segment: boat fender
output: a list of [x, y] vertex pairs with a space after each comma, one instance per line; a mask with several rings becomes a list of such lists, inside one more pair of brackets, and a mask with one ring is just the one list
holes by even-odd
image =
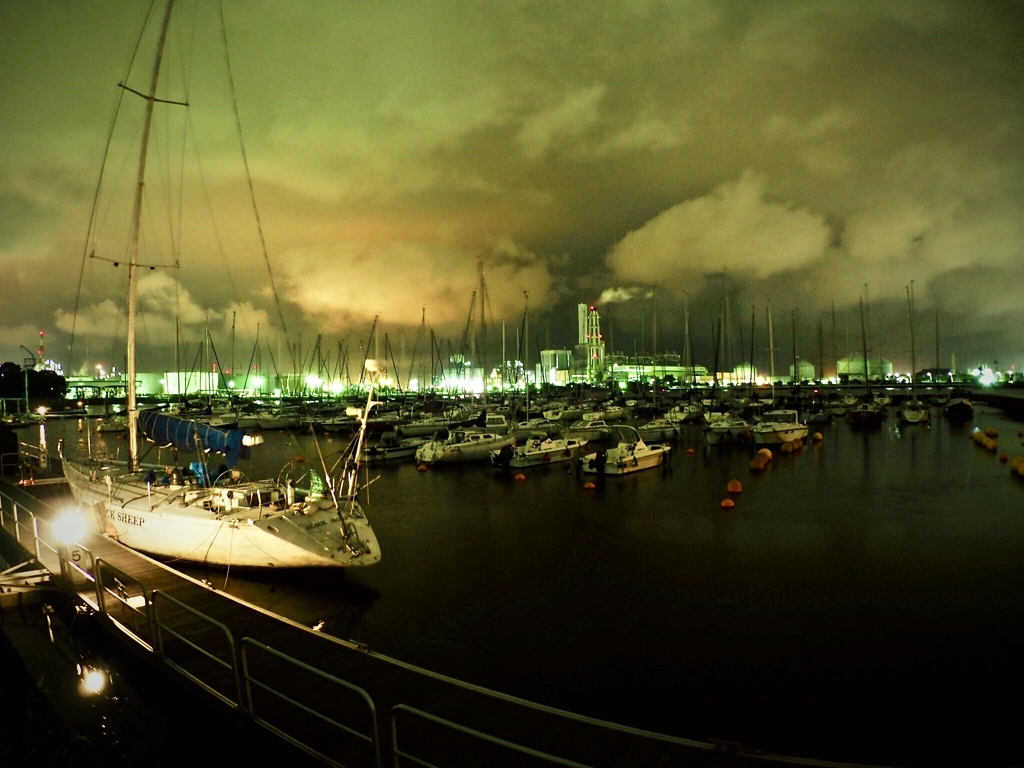
[[546, 452], [546, 453], [543, 454], [542, 459], [545, 462], [550, 462], [551, 458], [550, 454]]
[[566, 447], [563, 453], [563, 457], [569, 458], [571, 455], [571, 450], [567, 447]]

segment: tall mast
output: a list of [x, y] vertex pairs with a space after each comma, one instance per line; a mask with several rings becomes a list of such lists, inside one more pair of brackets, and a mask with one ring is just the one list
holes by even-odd
[[915, 375], [916, 377], [916, 355], [915, 332], [915, 323], [913, 293], [913, 280], [906, 289], [908, 300], [908, 306], [910, 329], [911, 353], [911, 368], [910, 379], [912, 396], [916, 396]]
[[174, 0], [168, 0], [157, 46], [148, 95], [143, 96], [146, 100], [146, 107], [138, 168], [131, 232], [128, 284], [129, 288], [127, 314], [127, 354], [126, 358], [127, 388], [127, 405], [130, 471], [137, 471], [139, 467], [139, 456], [137, 426], [138, 417], [136, 383], [136, 349], [137, 277], [141, 221], [146, 163], [158, 82], [163, 55], [173, 9]]
[[693, 387], [694, 380], [693, 369], [693, 360], [691, 343], [689, 322], [690, 318], [689, 315], [688, 292], [685, 294], [684, 309], [684, 358], [689, 388]]
[[864, 369], [866, 392], [867, 396], [871, 394], [870, 378], [869, 373], [868, 355], [867, 334], [864, 315], [864, 301], [861, 297], [860, 304], [860, 315], [862, 334]]
[[523, 354], [524, 382], [526, 406], [526, 418], [530, 419], [530, 395], [529, 366], [529, 308], [528, 306], [529, 294], [528, 290], [524, 290], [524, 330]]
[[775, 396], [775, 353], [772, 315], [770, 301], [767, 306], [767, 319], [769, 343], [770, 361], [771, 392], [773, 403]]

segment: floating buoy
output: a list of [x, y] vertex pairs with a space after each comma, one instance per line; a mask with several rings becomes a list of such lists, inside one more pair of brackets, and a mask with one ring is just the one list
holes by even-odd
[[764, 470], [767, 464], [767, 463], [762, 457], [756, 457], [750, 461], [750, 465], [749, 465], [751, 469], [757, 471]]
[[300, 455], [295, 458], [295, 462], [300, 463], [305, 461], [304, 456]]
[[766, 447], [762, 447], [756, 454], [761, 457], [766, 461], [771, 461], [772, 457], [772, 453], [770, 449]]
[[1018, 469], [1018, 467], [1024, 464], [1024, 456], [1019, 455], [1015, 455], [1010, 462], [1010, 469], [1014, 471]]
[[526, 480], [526, 476], [522, 473], [518, 473], [514, 478], [515, 481], [517, 481], [521, 482]]
[[999, 446], [996, 440], [986, 435], [978, 433], [980, 434], [977, 440], [978, 444], [987, 449], [993, 451]]
[[731, 493], [740, 493], [743, 491], [741, 482], [737, 479], [733, 479], [729, 481], [727, 487], [727, 491]]
[[987, 437], [993, 438], [998, 437], [998, 431], [994, 426], [990, 426], [985, 428], [984, 433]]
[[1002, 464], [1007, 462], [1009, 457], [1006, 453], [1004, 453], [999, 456], [999, 460]]
[[731, 509], [735, 507], [735, 502], [731, 499], [726, 499], [722, 500], [720, 506], [724, 509]]
[[691, 447], [687, 449], [686, 453], [689, 454], [693, 454], [695, 453], [695, 449], [692, 447]]
[[815, 442], [819, 442], [823, 441], [823, 436], [821, 432], [815, 432], [812, 436], [812, 440]]
[[595, 488], [596, 487], [594, 482], [590, 481], [589, 481], [584, 484], [584, 488], [590, 490]]
[[425, 464], [419, 464], [417, 468], [420, 472], [428, 470], [427, 469], [427, 465]]

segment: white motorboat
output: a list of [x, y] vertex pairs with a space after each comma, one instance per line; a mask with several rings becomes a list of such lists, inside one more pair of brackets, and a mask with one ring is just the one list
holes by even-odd
[[637, 429], [642, 438], [647, 442], [669, 442], [676, 441], [680, 435], [680, 430], [679, 426], [666, 418], [655, 418], [637, 427]]
[[799, 415], [796, 410], [786, 409], [777, 409], [763, 413], [761, 420], [752, 426], [751, 430], [755, 443], [764, 445], [773, 444], [783, 444], [806, 438], [809, 432], [809, 426], [799, 419]]
[[520, 439], [542, 439], [559, 436], [561, 430], [561, 423], [543, 418], [533, 418], [527, 420], [518, 422], [516, 426], [516, 430]]
[[576, 438], [585, 439], [591, 442], [597, 442], [609, 439], [613, 433], [613, 425], [602, 419], [584, 419], [573, 423], [563, 431], [563, 436]]
[[582, 418], [584, 412], [582, 407], [577, 405], [559, 405], [543, 411], [542, 416], [546, 419], [557, 422], [571, 422]]
[[574, 460], [584, 455], [588, 445], [588, 440], [580, 438], [563, 438], [541, 438], [529, 439], [522, 445], [508, 445], [490, 452], [491, 464], [497, 467], [527, 468]]
[[415, 453], [416, 462], [428, 466], [440, 463], [463, 463], [488, 460], [491, 451], [500, 449], [506, 445], [515, 445], [516, 435], [514, 431], [505, 434], [477, 431], [470, 428], [450, 430], [448, 437], [441, 439], [432, 439], [420, 446]]
[[430, 438], [423, 436], [404, 437], [400, 432], [388, 431], [382, 433], [376, 442], [368, 443], [363, 453], [364, 458], [371, 463], [383, 461], [414, 457], [417, 449], [428, 442]]
[[475, 428], [480, 431], [484, 432], [504, 435], [510, 432], [513, 428], [513, 424], [505, 414], [493, 411], [488, 411], [481, 414], [473, 423], [469, 428]]
[[704, 420], [704, 413], [702, 405], [698, 402], [679, 403], [666, 412], [665, 418], [672, 422], [677, 424], [690, 423], [696, 423]]
[[752, 424], [745, 419], [733, 414], [713, 421], [704, 427], [705, 439], [709, 445], [717, 445], [752, 441]]
[[628, 425], [618, 424], [613, 427], [615, 441], [614, 446], [585, 455], [583, 459], [583, 472], [591, 474], [614, 475], [622, 475], [653, 468], [662, 464], [671, 450], [671, 446], [664, 444], [646, 444], [636, 428]]

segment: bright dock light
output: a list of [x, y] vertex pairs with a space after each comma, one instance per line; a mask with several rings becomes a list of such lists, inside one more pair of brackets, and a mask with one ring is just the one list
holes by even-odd
[[86, 520], [84, 514], [80, 511], [68, 511], [63, 514], [54, 521], [52, 525], [54, 533], [61, 544], [70, 544], [79, 542], [84, 535], [87, 529]]

